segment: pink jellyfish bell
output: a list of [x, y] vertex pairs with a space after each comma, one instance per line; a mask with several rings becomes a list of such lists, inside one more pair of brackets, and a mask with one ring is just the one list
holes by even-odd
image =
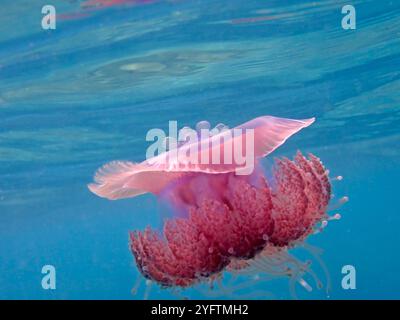
[[[222, 130], [220, 133], [193, 143], [184, 144], [176, 149], [171, 150], [137, 164], [123, 161], [114, 161], [107, 164], [98, 170], [94, 178], [95, 183], [89, 185], [89, 189], [98, 196], [113, 200], [131, 197], [148, 192], [158, 195], [168, 184], [177, 179], [195, 173], [216, 174], [234, 172], [242, 166], [234, 161], [230, 163], [224, 161], [201, 161], [201, 158], [211, 158], [218, 153], [221, 159], [236, 141], [243, 140], [248, 132], [254, 132], [254, 140], [253, 151], [255, 161], [271, 153], [291, 136], [314, 122], [314, 118], [303, 120], [296, 120], [280, 118], [269, 116], [264, 116], [252, 120], [235, 128]], [[185, 151], [192, 151], [191, 158], [195, 158], [199, 161], [188, 161], [183, 157], [178, 157], [177, 154], [185, 154]]]
[[[299, 151], [293, 161], [285, 158], [277, 161], [270, 182], [264, 175], [258, 161], [272, 152], [294, 134], [313, 123], [315, 119], [297, 120], [264, 116], [252, 120], [232, 129], [219, 125], [214, 133], [182, 144], [177, 147], [137, 164], [126, 162], [115, 161], [105, 165], [95, 174], [95, 183], [89, 185], [89, 189], [99, 196], [112, 200], [130, 197], [149, 192], [166, 199], [179, 214], [165, 221], [162, 233], [149, 229], [132, 232], [130, 236], [130, 246], [139, 269], [145, 277], [166, 287], [174, 286], [187, 287], [205, 280], [213, 279], [225, 270], [232, 272], [243, 272], [262, 265], [266, 273], [292, 276], [301, 274], [292, 270], [305, 267], [297, 264], [291, 269], [286, 267], [293, 259], [286, 254], [287, 250], [302, 242], [307, 236], [324, 226], [329, 218], [326, 212], [331, 196], [331, 187], [327, 171], [317, 157], [310, 155], [306, 158]], [[309, 285], [301, 278], [296, 278], [304, 287]], [[248, 159], [243, 162], [243, 152]]]

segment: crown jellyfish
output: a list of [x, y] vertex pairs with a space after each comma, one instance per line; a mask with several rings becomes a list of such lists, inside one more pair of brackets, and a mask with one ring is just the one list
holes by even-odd
[[[288, 158], [276, 159], [271, 179], [267, 179], [259, 161], [281, 145], [292, 135], [313, 123], [314, 119], [297, 120], [263, 116], [231, 129], [220, 123], [205, 137], [200, 135], [200, 131], [211, 127], [203, 120], [196, 127], [200, 138], [198, 142], [186, 142], [177, 145], [177, 149], [190, 147], [199, 159], [206, 151], [208, 156], [217, 149], [223, 153], [236, 138], [222, 140], [220, 135], [231, 134], [236, 129], [252, 129], [254, 133], [254, 170], [249, 174], [237, 174], [242, 165], [235, 162], [204, 163], [187, 161], [183, 164], [170, 154], [178, 150], [170, 150], [138, 164], [115, 161], [105, 165], [95, 174], [95, 183], [89, 185], [89, 189], [96, 194], [111, 200], [130, 197], [149, 192], [169, 203], [176, 214], [165, 220], [161, 233], [148, 227], [143, 231], [130, 232], [130, 248], [135, 258], [138, 268], [144, 277], [165, 287], [186, 287], [220, 278], [224, 271], [234, 274], [288, 276], [292, 283], [298, 283], [309, 291], [313, 288], [302, 278], [306, 272], [316, 280], [318, 288], [323, 286], [310, 267], [309, 261], [303, 263], [289, 253], [290, 249], [299, 246], [308, 247], [325, 269], [323, 262], [304, 240], [311, 234], [320, 232], [330, 220], [341, 218], [339, 214], [330, 217], [327, 212], [331, 196], [331, 184], [328, 172], [317, 157], [311, 154], [306, 157], [299, 151], [292, 161]], [[338, 204], [348, 201], [344, 196]], [[341, 176], [331, 180], [342, 180]]]

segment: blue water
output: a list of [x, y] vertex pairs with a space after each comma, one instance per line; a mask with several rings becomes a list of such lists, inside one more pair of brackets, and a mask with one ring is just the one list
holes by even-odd
[[[291, 156], [298, 149], [318, 155], [334, 176], [341, 175], [345, 178], [333, 185], [336, 197], [348, 195], [351, 201], [339, 209], [343, 219], [331, 222], [323, 233], [310, 237], [309, 242], [324, 250], [322, 257], [329, 270], [332, 284], [329, 297], [337, 299], [400, 299], [399, 215], [400, 141], [400, 3], [396, 1], [305, 1], [201, 0], [160, 1], [84, 9], [80, 1], [54, 0], [2, 1], [0, 19], [0, 299], [142, 299], [147, 286], [142, 282], [136, 294], [132, 294], [138, 273], [128, 246], [128, 231], [159, 224], [160, 208], [152, 195], [117, 201], [108, 201], [91, 194], [86, 187], [98, 166], [115, 159], [142, 161], [149, 143], [144, 140], [147, 130], [154, 128], [167, 129], [169, 120], [177, 120], [180, 127], [191, 126], [202, 120], [234, 126], [261, 115], [301, 118], [316, 117], [316, 123], [293, 137], [273, 154]], [[254, 281], [246, 292], [272, 292], [277, 299], [291, 298], [287, 278], [261, 283]], [[49, 2], [55, 6], [59, 15], [56, 30], [43, 30], [41, 8]], [[351, 3], [356, 9], [357, 24], [355, 30], [343, 30], [341, 7]], [[41, 285], [43, 265], [53, 265], [56, 269], [56, 290], [44, 290]], [[356, 290], [344, 290], [341, 285], [343, 266], [349, 264], [356, 268]], [[298, 298], [328, 298], [324, 290], [309, 292], [297, 285]], [[176, 294], [153, 285], [148, 298], [176, 298]], [[182, 293], [191, 298], [208, 297], [195, 290]], [[325, 275], [317, 268], [318, 276], [323, 280]]]

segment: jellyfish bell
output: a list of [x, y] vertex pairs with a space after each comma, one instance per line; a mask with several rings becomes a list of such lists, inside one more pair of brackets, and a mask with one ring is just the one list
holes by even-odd
[[[314, 122], [314, 118], [302, 120], [287, 119], [268, 116], [264, 116], [252, 120], [232, 129], [225, 129], [219, 133], [192, 143], [187, 143], [137, 164], [124, 161], [114, 161], [107, 164], [98, 170], [94, 178], [95, 182], [88, 186], [90, 190], [98, 196], [113, 200], [131, 197], [146, 193], [159, 194], [171, 181], [193, 173], [219, 174], [232, 172], [250, 174], [248, 168], [254, 168], [258, 159], [264, 157], [272, 152], [281, 145], [291, 136]], [[235, 161], [238, 150], [231, 146], [241, 146], [243, 150], [250, 150], [246, 156], [250, 160], [245, 162]], [[251, 135], [255, 136], [252, 144], [246, 145], [246, 139]], [[190, 153], [190, 157], [178, 156]], [[233, 161], [224, 161], [226, 158]]]

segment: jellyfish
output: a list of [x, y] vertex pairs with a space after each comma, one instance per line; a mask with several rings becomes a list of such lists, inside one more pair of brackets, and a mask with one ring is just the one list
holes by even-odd
[[[170, 204], [174, 213], [164, 221], [162, 231], [149, 228], [130, 232], [130, 247], [140, 273], [147, 279], [164, 287], [191, 287], [197, 284], [218, 279], [225, 272], [236, 274], [263, 274], [286, 276], [310, 290], [310, 286], [303, 278], [304, 273], [309, 273], [320, 283], [307, 262], [302, 263], [289, 254], [290, 249], [304, 244], [307, 237], [322, 230], [330, 220], [337, 219], [339, 215], [329, 216], [328, 205], [332, 197], [330, 173], [313, 153], [305, 157], [299, 150], [292, 160], [287, 158], [276, 159], [270, 178], [265, 173], [260, 161], [281, 145], [291, 136], [314, 122], [314, 118], [301, 120], [262, 116], [231, 129], [220, 123], [211, 131], [209, 123], [202, 121], [196, 127], [199, 139], [195, 141], [185, 140], [171, 149], [138, 164], [128, 162], [114, 161], [105, 165], [97, 171], [94, 182], [88, 188], [98, 196], [113, 200], [137, 196], [146, 193], [151, 193]], [[252, 153], [249, 162], [237, 161], [236, 157], [229, 157], [229, 161], [224, 161], [227, 154], [244, 151]], [[186, 154], [192, 150], [190, 160], [175, 155]], [[250, 131], [254, 139], [246, 140]], [[205, 129], [207, 135], [200, 134]], [[185, 126], [185, 132], [190, 130]]]

